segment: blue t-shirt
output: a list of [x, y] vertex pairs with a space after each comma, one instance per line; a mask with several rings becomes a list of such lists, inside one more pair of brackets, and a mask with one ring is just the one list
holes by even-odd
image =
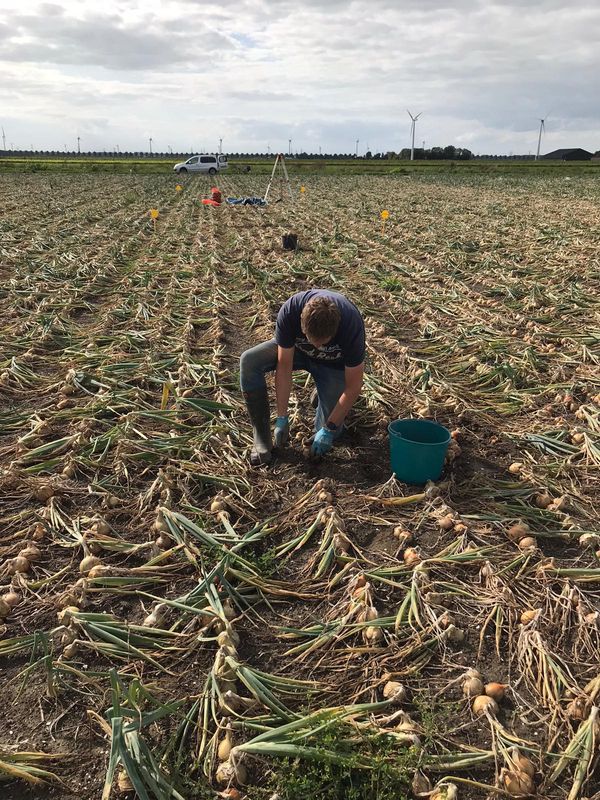
[[[314, 360], [336, 369], [358, 366], [363, 363], [365, 356], [365, 331], [363, 319], [356, 306], [340, 293], [326, 290], [313, 289], [295, 294], [284, 303], [277, 316], [275, 338], [278, 345], [284, 348], [296, 347], [299, 351]], [[321, 296], [328, 297], [334, 301], [339, 308], [341, 316], [338, 329], [332, 340], [320, 349], [310, 344], [301, 329], [301, 313], [307, 302], [313, 298]]]

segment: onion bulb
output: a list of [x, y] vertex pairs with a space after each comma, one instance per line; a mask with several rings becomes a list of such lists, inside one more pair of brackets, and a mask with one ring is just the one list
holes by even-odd
[[586, 696], [578, 696], [571, 701], [567, 707], [567, 714], [572, 719], [580, 721], [587, 719], [591, 706], [591, 700]]
[[11, 611], [11, 607], [4, 599], [0, 598], [0, 619], [3, 619], [9, 615]]
[[581, 547], [585, 548], [590, 547], [597, 548], [600, 544], [600, 535], [593, 533], [587, 533], [580, 536], [578, 541]]
[[486, 695], [491, 698], [497, 702], [499, 702], [504, 698], [506, 689], [509, 685], [496, 682], [490, 682], [485, 685], [484, 690]]
[[518, 545], [519, 549], [524, 550], [531, 550], [537, 548], [537, 541], [534, 537], [528, 536], [519, 540]]
[[70, 659], [75, 657], [79, 649], [77, 642], [74, 641], [64, 647], [62, 652], [63, 658]]
[[11, 588], [4, 594], [0, 598], [0, 600], [6, 604], [11, 609], [17, 606], [21, 600], [21, 595]]
[[85, 574], [89, 573], [92, 568], [96, 566], [101, 564], [101, 560], [96, 556], [90, 555], [84, 557], [81, 561], [79, 565], [79, 569], [81, 574]]
[[520, 754], [519, 749], [515, 747], [510, 750], [510, 759], [515, 768], [516, 771], [526, 773], [530, 778], [534, 778], [536, 771], [534, 764], [526, 757]]
[[217, 638], [217, 643], [221, 646], [237, 647], [240, 642], [240, 638], [238, 633], [229, 625], [224, 631], [220, 632]]
[[389, 700], [394, 704], [401, 704], [406, 698], [406, 689], [402, 683], [395, 681], [388, 681], [383, 688], [383, 697], [388, 700]]
[[214, 498], [210, 505], [210, 511], [216, 514], [225, 511], [226, 507], [222, 500]]
[[396, 526], [393, 531], [394, 537], [398, 539], [401, 544], [405, 544], [409, 543], [412, 539], [412, 533], [406, 529], [402, 526]]
[[492, 697], [485, 695], [480, 695], [474, 698], [472, 706], [473, 712], [477, 715], [483, 715], [486, 711], [494, 716], [498, 713], [499, 709], [497, 702]]
[[509, 473], [514, 474], [518, 474], [522, 471], [523, 465], [521, 462], [515, 462], [510, 465], [508, 469]]
[[520, 522], [513, 525], [507, 530], [507, 534], [508, 538], [512, 541], [518, 541], [523, 538], [529, 535], [529, 527], [525, 524]]
[[463, 642], [465, 638], [465, 634], [463, 630], [459, 628], [452, 624], [450, 624], [446, 629], [446, 636], [447, 640], [455, 644], [459, 644]]
[[484, 690], [482, 681], [479, 677], [473, 676], [471, 677], [467, 677], [463, 683], [462, 687], [463, 695], [466, 697], [474, 697], [482, 695]]
[[403, 560], [406, 566], [411, 567], [416, 565], [420, 563], [422, 559], [418, 549], [410, 547], [404, 551], [403, 556]]
[[22, 573], [28, 572], [30, 568], [30, 561], [25, 557], [20, 555], [8, 560], [6, 563], [7, 569], [9, 574], [13, 574]]
[[524, 625], [528, 624], [535, 619], [538, 615], [541, 609], [527, 609], [522, 612], [520, 619], [521, 623]]
[[218, 757], [220, 761], [228, 761], [233, 745], [231, 730], [229, 724], [226, 728], [225, 735], [224, 737], [219, 743], [217, 751]]
[[447, 531], [453, 529], [455, 522], [454, 518], [451, 514], [447, 514], [438, 521], [439, 527], [443, 530]]
[[532, 778], [527, 773], [520, 771], [511, 771], [503, 769], [501, 772], [501, 779], [505, 789], [512, 797], [528, 797], [535, 794], [535, 784]]
[[455, 800], [458, 796], [458, 791], [455, 784], [448, 782], [441, 782], [433, 791], [430, 795], [430, 800]]
[[41, 558], [41, 552], [35, 544], [31, 543], [27, 543], [27, 545], [20, 551], [19, 551], [18, 555], [25, 558], [30, 562], [35, 562]]
[[369, 626], [364, 628], [362, 632], [363, 639], [365, 643], [370, 645], [374, 645], [382, 641], [383, 637], [383, 631], [381, 627], [377, 626]]
[[134, 791], [134, 786], [125, 770], [120, 770], [118, 774], [117, 781], [117, 786], [119, 793], [124, 794], [130, 793]]
[[97, 564], [90, 569], [88, 573], [87, 577], [91, 579], [94, 578], [105, 577], [113, 574], [113, 569], [111, 566], [102, 564]]
[[553, 503], [553, 499], [547, 492], [537, 493], [534, 498], [534, 502], [537, 507], [541, 509], [545, 509]]

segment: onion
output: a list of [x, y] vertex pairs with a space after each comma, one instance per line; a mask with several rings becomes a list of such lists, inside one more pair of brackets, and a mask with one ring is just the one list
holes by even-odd
[[528, 609], [523, 611], [520, 618], [521, 623], [524, 625], [528, 624], [535, 619], [538, 615], [541, 609]]
[[17, 606], [21, 600], [21, 595], [19, 594], [11, 588], [11, 589], [0, 597], [0, 600], [9, 606], [10, 610], [11, 609]]
[[118, 774], [117, 781], [117, 786], [119, 793], [124, 794], [130, 793], [134, 791], [134, 787], [128, 775], [125, 770], [120, 770]]
[[529, 536], [519, 540], [518, 545], [519, 549], [524, 550], [534, 550], [537, 546], [537, 540], [533, 537]]
[[416, 565], [420, 563], [422, 559], [419, 550], [416, 548], [409, 547], [404, 551], [403, 556], [403, 560], [406, 566], [411, 567]]
[[65, 646], [62, 652], [63, 657], [67, 659], [71, 659], [71, 658], [75, 657], [79, 649], [77, 642], [75, 640], [69, 644]]
[[448, 782], [442, 782], [433, 791], [430, 795], [430, 800], [455, 800], [458, 796], [458, 791], [455, 784]]
[[511, 771], [502, 769], [501, 774], [501, 779], [506, 790], [512, 797], [527, 797], [535, 794], [535, 784], [532, 778], [527, 773], [520, 771]]
[[404, 528], [403, 526], [396, 526], [393, 531], [393, 535], [402, 543], [407, 544], [412, 540], [412, 533]]
[[586, 696], [578, 696], [571, 701], [567, 707], [567, 713], [570, 718], [576, 720], [581, 721], [588, 718], [591, 706], [591, 700]]
[[464, 697], [473, 697], [482, 695], [484, 690], [483, 684], [481, 679], [477, 677], [473, 676], [474, 677], [468, 677], [463, 683], [462, 689]]
[[4, 599], [0, 598], [0, 619], [3, 619], [9, 615], [11, 611], [11, 607]]
[[92, 526], [92, 530], [97, 534], [102, 535], [109, 535], [111, 532], [111, 527], [103, 518], [99, 518], [95, 520]]
[[320, 491], [317, 497], [319, 501], [327, 504], [331, 504], [333, 497], [331, 493], [331, 492], [323, 490], [324, 491]]
[[517, 747], [511, 749], [511, 760], [517, 771], [527, 774], [530, 778], [534, 778], [536, 771], [534, 764], [526, 757], [520, 754], [520, 753]]
[[101, 560], [96, 556], [90, 555], [84, 557], [81, 561], [79, 565], [79, 569], [81, 574], [85, 574], [89, 573], [92, 568], [96, 566], [101, 564]]
[[29, 571], [30, 567], [30, 562], [25, 556], [17, 556], [8, 560], [6, 563], [7, 569], [9, 574], [24, 573]]
[[57, 618], [59, 622], [63, 625], [67, 625], [71, 621], [73, 614], [77, 613], [80, 611], [79, 607], [72, 605], [74, 606], [67, 606], [57, 613]]
[[523, 465], [521, 462], [515, 462], [510, 465], [508, 469], [509, 473], [514, 474], [518, 474], [522, 471]]
[[447, 640], [455, 644], [459, 644], [463, 642], [465, 638], [465, 634], [463, 630], [459, 628], [452, 624], [449, 624], [447, 628], [445, 633]]
[[213, 499], [210, 505], [210, 511], [215, 514], [226, 510], [226, 507], [222, 500], [218, 499]]
[[104, 577], [112, 575], [114, 571], [112, 567], [108, 565], [98, 564], [90, 569], [87, 575], [87, 577], [91, 579], [94, 578]]
[[487, 696], [491, 698], [497, 702], [501, 701], [504, 697], [506, 688], [508, 688], [508, 684], [504, 684], [496, 682], [490, 682], [485, 685], [484, 689]]
[[68, 462], [63, 468], [61, 472], [62, 475], [67, 478], [73, 478], [76, 473], [76, 469], [74, 463]]
[[400, 682], [394, 681], [388, 681], [383, 688], [383, 697], [388, 700], [391, 700], [393, 704], [400, 704], [406, 699], [406, 689]]
[[441, 529], [446, 531], [450, 530], [454, 527], [455, 521], [453, 515], [448, 514], [441, 518], [438, 522], [438, 524]]
[[46, 529], [43, 523], [39, 522], [34, 525], [30, 532], [30, 535], [33, 541], [40, 541], [44, 538], [46, 533]]
[[52, 486], [48, 485], [42, 485], [35, 490], [34, 495], [39, 502], [44, 503], [54, 496], [56, 492]]
[[534, 502], [537, 507], [541, 509], [545, 509], [553, 503], [553, 499], [547, 492], [537, 493], [534, 498]]
[[217, 638], [217, 643], [221, 646], [237, 647], [240, 642], [240, 638], [238, 633], [229, 625], [225, 630], [220, 633]]
[[233, 787], [227, 787], [224, 791], [220, 793], [220, 797], [225, 798], [225, 800], [242, 800], [243, 796], [241, 792], [237, 788]]
[[366, 605], [362, 611], [359, 615], [362, 621], [372, 621], [378, 619], [379, 615], [376, 608], [371, 605]]
[[518, 541], [522, 538], [526, 537], [529, 533], [529, 528], [525, 523], [520, 522], [515, 524], [508, 529], [507, 534], [508, 538], [512, 541]]
[[228, 760], [233, 746], [231, 731], [231, 727], [227, 726], [224, 738], [220, 741], [218, 747], [217, 751], [218, 757], [220, 761], [224, 761]]
[[473, 700], [472, 709], [475, 714], [481, 715], [487, 711], [494, 716], [498, 713], [499, 709], [498, 705], [494, 699], [486, 695], [479, 695]]
[[364, 628], [362, 632], [363, 639], [366, 644], [374, 645], [380, 642], [383, 638], [383, 631], [381, 627], [377, 626], [369, 626]]
[[27, 543], [26, 547], [19, 551], [18, 555], [25, 558], [30, 562], [38, 561], [41, 557], [41, 552], [35, 544], [31, 543]]
[[597, 548], [600, 544], [600, 535], [595, 533], [587, 533], [580, 536], [578, 541], [580, 545], [585, 548], [590, 547]]

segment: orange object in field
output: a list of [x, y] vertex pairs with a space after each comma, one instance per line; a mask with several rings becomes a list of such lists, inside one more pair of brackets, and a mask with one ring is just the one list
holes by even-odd
[[222, 203], [222, 196], [220, 190], [216, 187], [212, 187], [211, 190], [211, 199], [218, 203]]

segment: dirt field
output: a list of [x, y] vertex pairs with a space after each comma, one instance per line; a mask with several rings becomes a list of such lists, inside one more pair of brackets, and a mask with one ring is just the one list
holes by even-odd
[[[0, 176], [0, 675], [0, 776], [3, 799], [132, 797], [131, 780], [139, 798], [296, 798], [493, 797], [592, 798], [600, 781], [600, 535], [598, 521], [600, 458], [600, 183], [590, 177], [308, 177], [294, 199], [261, 208], [200, 205], [213, 181], [162, 176]], [[298, 372], [291, 404], [292, 442], [267, 469], [247, 468], [250, 432], [238, 384], [239, 355], [247, 347], [272, 336], [276, 310], [290, 294], [314, 286], [343, 291], [365, 316], [369, 364], [363, 396], [350, 416], [347, 436], [320, 465], [306, 461], [300, 443], [311, 432], [310, 380]], [[407, 486], [391, 478], [386, 424], [409, 415], [437, 420], [454, 432], [448, 462], [436, 487]], [[233, 176], [216, 181], [224, 195], [264, 194], [265, 178]], [[281, 236], [297, 232], [300, 250], [284, 252]], [[473, 700], [486, 685], [498, 704]], [[40, 769], [46, 784], [29, 785]]]

